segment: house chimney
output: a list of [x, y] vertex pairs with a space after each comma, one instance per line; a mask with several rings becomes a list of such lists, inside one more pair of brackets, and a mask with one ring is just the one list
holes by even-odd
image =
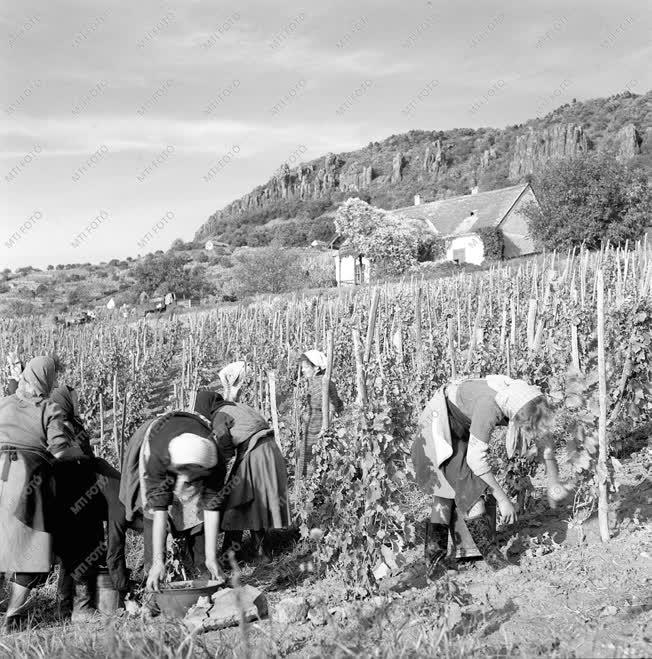
[[477, 185], [471, 189], [471, 194], [474, 195], [478, 193], [479, 189]]
[[414, 197], [414, 206], [417, 206], [421, 204], [421, 199], [420, 194], [416, 194]]

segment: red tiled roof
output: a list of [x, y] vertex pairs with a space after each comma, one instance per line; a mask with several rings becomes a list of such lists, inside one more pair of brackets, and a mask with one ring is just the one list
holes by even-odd
[[500, 223], [522, 194], [528, 188], [530, 184], [520, 184], [513, 186], [496, 190], [460, 196], [398, 209], [391, 211], [395, 215], [423, 223], [425, 230], [430, 230], [429, 223], [433, 225], [437, 232], [442, 236], [459, 235], [472, 232], [485, 227], [495, 227]]

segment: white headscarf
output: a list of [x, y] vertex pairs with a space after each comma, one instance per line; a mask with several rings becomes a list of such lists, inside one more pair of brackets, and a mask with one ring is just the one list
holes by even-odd
[[532, 385], [523, 380], [515, 380], [503, 375], [491, 375], [486, 377], [486, 381], [491, 388], [497, 391], [495, 398], [496, 402], [509, 421], [506, 439], [506, 449], [508, 457], [511, 458], [518, 453], [526, 454], [528, 447], [514, 420], [519, 411], [534, 399], [541, 397], [543, 393], [540, 388]]
[[314, 350], [309, 350], [303, 353], [303, 356], [311, 362], [317, 368], [322, 370], [326, 370], [327, 366], [327, 358], [325, 354], [319, 350], [313, 349]]
[[222, 369], [218, 374], [223, 387], [223, 396], [225, 400], [234, 400], [238, 393], [242, 385], [246, 371], [246, 365], [245, 361], [237, 361], [229, 364]]
[[171, 440], [168, 447], [172, 467], [178, 467], [184, 465], [197, 465], [206, 468], [214, 467], [218, 461], [216, 444], [213, 440], [191, 433], [182, 433]]

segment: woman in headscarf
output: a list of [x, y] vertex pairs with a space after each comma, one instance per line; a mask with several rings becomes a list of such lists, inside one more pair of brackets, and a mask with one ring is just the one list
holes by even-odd
[[[94, 455], [88, 434], [79, 415], [79, 398], [74, 388], [63, 384], [52, 391], [50, 399], [62, 409], [64, 423], [73, 437], [75, 444], [85, 453], [83, 458], [59, 461], [55, 468], [58, 507], [61, 512], [55, 540], [55, 552], [61, 561], [57, 594], [59, 613], [63, 618], [71, 614], [74, 622], [94, 614], [92, 581], [95, 577], [98, 566], [106, 562], [114, 587], [123, 597], [129, 589], [129, 575], [125, 559], [125, 541], [127, 525], [124, 505], [119, 500], [120, 473], [105, 460]], [[107, 539], [104, 538], [103, 520], [107, 522]], [[93, 562], [88, 557], [97, 557]]]
[[446, 559], [451, 519], [455, 513], [461, 514], [473, 541], [485, 560], [492, 569], [499, 570], [509, 565], [497, 546], [494, 530], [485, 510], [485, 495], [494, 495], [504, 523], [514, 523], [517, 518], [516, 509], [495, 478], [488, 460], [489, 441], [495, 426], [508, 426], [506, 445], [508, 458], [525, 455], [536, 441], [542, 448], [549, 484], [548, 492], [551, 506], [566, 497], [568, 491], [559, 480], [558, 469], [550, 433], [551, 410], [541, 390], [522, 380], [516, 380], [500, 375], [491, 375], [481, 379], [469, 379], [452, 382], [440, 389], [426, 407], [419, 420], [420, 433], [411, 450], [417, 480], [425, 491], [434, 495], [430, 520], [426, 524], [425, 554], [428, 579], [436, 579], [446, 571]]
[[214, 419], [212, 424], [200, 415], [191, 412], [175, 411], [160, 416], [141, 425], [131, 439], [125, 453], [120, 488], [120, 499], [125, 506], [127, 521], [132, 523], [139, 517], [143, 518], [145, 561], [148, 588], [157, 592], [166, 575], [165, 560], [166, 539], [168, 531], [176, 538], [181, 538], [186, 542], [193, 568], [200, 571], [202, 562], [206, 568], [206, 575], [213, 579], [223, 579], [223, 574], [217, 560], [217, 539], [220, 523], [220, 504], [226, 468], [217, 451], [217, 441], [228, 441], [229, 431], [223, 420]]
[[214, 427], [226, 422], [230, 432], [218, 446], [226, 462], [235, 454], [235, 460], [221, 498], [222, 528], [225, 532], [222, 551], [223, 564], [227, 565], [229, 548], [235, 551], [241, 546], [243, 530], [252, 530], [257, 556], [266, 562], [272, 558], [267, 542], [267, 530], [288, 527], [290, 519], [287, 491], [287, 474], [285, 462], [268, 422], [253, 408], [238, 401], [245, 370], [244, 361], [231, 364], [220, 372], [224, 395], [211, 391], [198, 391], [195, 400], [195, 410], [212, 420]]
[[5, 621], [6, 628], [11, 628], [19, 623], [31, 589], [42, 584], [49, 573], [52, 561], [53, 535], [56, 529], [56, 513], [53, 482], [53, 466], [55, 458], [80, 455], [64, 425], [61, 409], [47, 398], [56, 382], [56, 367], [54, 359], [47, 357], [36, 357], [28, 362], [19, 379], [16, 393], [0, 400], [0, 529], [0, 572], [10, 575], [10, 594]]
[[[297, 474], [304, 476], [310, 472], [314, 447], [321, 433], [323, 414], [322, 410], [323, 392], [323, 379], [327, 364], [327, 356], [319, 350], [308, 350], [301, 355], [300, 362], [302, 373], [308, 382], [307, 407], [303, 416], [303, 431], [297, 459]], [[332, 379], [329, 383], [329, 400], [333, 410], [337, 414], [341, 413], [343, 405]]]

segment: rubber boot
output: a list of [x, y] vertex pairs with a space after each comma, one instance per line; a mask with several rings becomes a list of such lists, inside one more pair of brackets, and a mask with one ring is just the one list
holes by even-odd
[[269, 542], [265, 530], [258, 530], [256, 531], [252, 531], [252, 535], [254, 542], [255, 555], [257, 562], [264, 564], [268, 564], [272, 562], [272, 558], [269, 549]]
[[94, 605], [94, 590], [92, 586], [90, 578], [85, 578], [74, 583], [74, 588], [75, 592], [71, 620], [74, 623], [87, 621], [95, 618], [98, 613]]
[[68, 619], [72, 616], [75, 590], [75, 585], [71, 574], [66, 571], [60, 565], [57, 587], [57, 614], [60, 619]]
[[497, 544], [494, 532], [486, 515], [483, 515], [477, 517], [465, 520], [469, 532], [484, 560], [492, 570], [497, 571], [512, 565], [509, 561], [506, 560], [500, 551]]
[[445, 524], [426, 521], [426, 525], [424, 549], [426, 566], [426, 577], [429, 582], [434, 582], [445, 574], [448, 568], [446, 561], [448, 543], [449, 527]]
[[26, 603], [29, 597], [31, 590], [14, 582], [10, 582], [9, 587], [9, 600], [2, 627], [4, 633], [8, 633], [20, 630], [22, 622], [26, 619], [24, 612]]

